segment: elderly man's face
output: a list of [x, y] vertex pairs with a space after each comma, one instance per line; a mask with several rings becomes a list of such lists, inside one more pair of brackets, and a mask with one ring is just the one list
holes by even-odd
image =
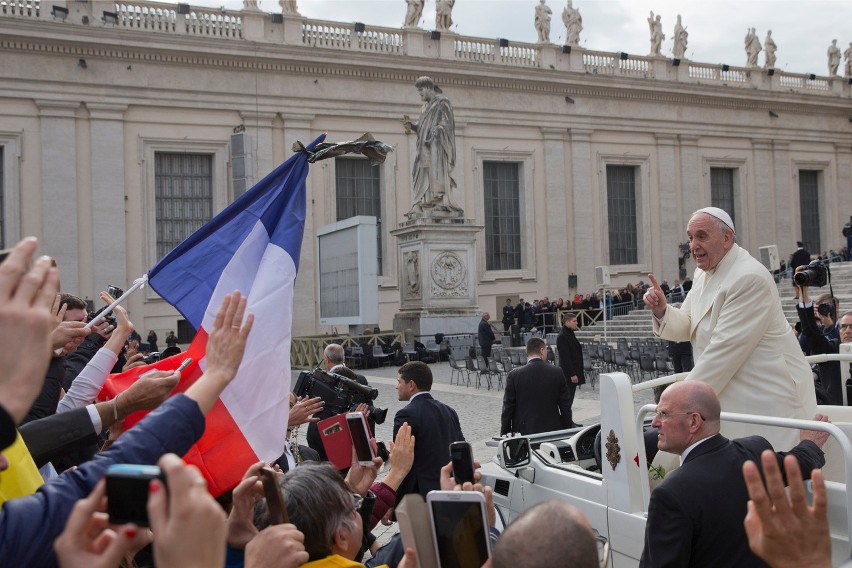
[[841, 343], [852, 343], [852, 315], [846, 315], [840, 319], [840, 335]]
[[652, 426], [658, 429], [658, 449], [677, 454], [682, 453], [690, 444], [689, 420], [690, 416], [686, 413], [692, 409], [684, 408], [684, 401], [678, 389], [670, 389], [664, 391], [657, 406], [658, 413], [652, 421]]
[[725, 255], [731, 248], [733, 244], [733, 234], [729, 231], [722, 231], [713, 217], [706, 213], [699, 213], [691, 218], [688, 224], [687, 233], [690, 245], [690, 251], [698, 267], [705, 271], [715, 268]]

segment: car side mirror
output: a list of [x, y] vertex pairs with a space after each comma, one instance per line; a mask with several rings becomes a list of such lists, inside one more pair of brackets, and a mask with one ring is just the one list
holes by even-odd
[[502, 467], [509, 469], [514, 469], [524, 467], [530, 464], [531, 460], [531, 451], [529, 439], [525, 437], [518, 437], [501, 440], [499, 455]]

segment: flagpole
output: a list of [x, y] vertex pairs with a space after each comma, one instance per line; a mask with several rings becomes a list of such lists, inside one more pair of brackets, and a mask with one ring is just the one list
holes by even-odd
[[142, 287], [147, 283], [148, 279], [147, 273], [135, 280], [132, 286], [118, 298], [115, 300], [95, 318], [86, 325], [86, 329], [91, 330], [96, 325], [105, 319], [106, 316], [112, 312], [114, 308], [118, 305], [133, 292]]

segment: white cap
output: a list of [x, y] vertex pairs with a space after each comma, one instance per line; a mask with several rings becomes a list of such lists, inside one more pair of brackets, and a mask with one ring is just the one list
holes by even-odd
[[693, 215], [700, 213], [705, 213], [714, 217], [722, 221], [735, 232], [734, 224], [729, 214], [720, 208], [714, 207], [706, 207], [696, 211]]

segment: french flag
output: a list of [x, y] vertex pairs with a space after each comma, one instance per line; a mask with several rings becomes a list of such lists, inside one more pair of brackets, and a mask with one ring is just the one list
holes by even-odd
[[[207, 417], [205, 434], [183, 459], [198, 466], [206, 478], [211, 494], [218, 495], [237, 484], [248, 467], [259, 460], [273, 461], [283, 454], [289, 410], [291, 329], [293, 294], [305, 221], [308, 154], [298, 152], [179, 245], [149, 271], [148, 282], [157, 293], [175, 307], [198, 332], [188, 351], [148, 366], [141, 367], [110, 377], [100, 397], [109, 399], [126, 389], [139, 375], [152, 369], [173, 370], [188, 356], [194, 361], [184, 372], [175, 393], [185, 391], [206, 369], [205, 351], [207, 334], [224, 295], [235, 290], [247, 297], [247, 309], [255, 318], [242, 363], [235, 378], [224, 391]], [[127, 428], [142, 418], [141, 412], [124, 421]], [[309, 152], [324, 139], [323, 135], [307, 146]]]

